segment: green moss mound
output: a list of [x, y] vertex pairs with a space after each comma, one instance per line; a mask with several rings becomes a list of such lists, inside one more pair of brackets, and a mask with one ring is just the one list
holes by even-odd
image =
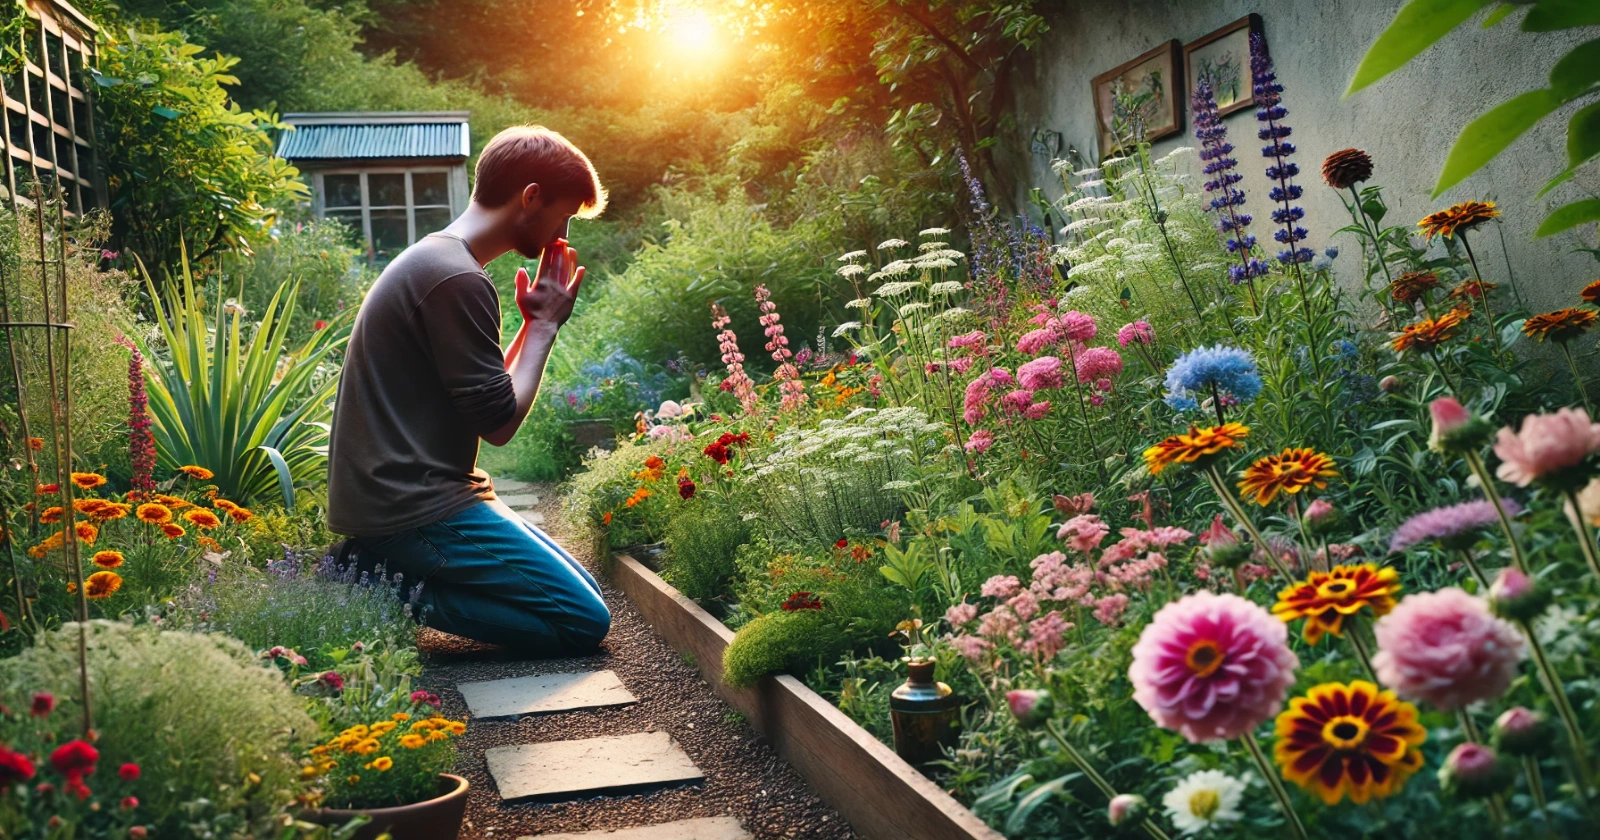
[[732, 687], [749, 687], [769, 673], [804, 670], [820, 660], [830, 662], [849, 647], [848, 637], [823, 610], [799, 610], [792, 612], [774, 612], [758, 617], [741, 628], [723, 655], [724, 681]]

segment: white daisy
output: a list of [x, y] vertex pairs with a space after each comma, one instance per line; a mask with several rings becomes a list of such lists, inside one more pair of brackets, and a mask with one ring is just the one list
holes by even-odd
[[1249, 783], [1218, 770], [1197, 771], [1183, 779], [1161, 799], [1172, 824], [1184, 834], [1195, 834], [1218, 823], [1236, 821], [1243, 818], [1239, 806]]

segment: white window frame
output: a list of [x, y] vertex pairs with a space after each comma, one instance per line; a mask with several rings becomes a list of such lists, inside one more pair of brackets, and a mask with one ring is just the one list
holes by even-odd
[[[412, 167], [348, 167], [317, 171], [314, 176], [316, 217], [325, 219], [329, 211], [349, 211], [357, 208], [351, 205], [328, 206], [325, 177], [331, 175], [358, 175], [360, 187], [361, 234], [369, 255], [375, 250], [372, 232], [372, 213], [374, 209], [386, 210], [401, 209], [399, 205], [372, 206], [368, 175], [377, 174], [405, 174], [405, 205], [407, 224], [407, 247], [417, 242], [416, 212], [420, 209], [446, 209], [453, 219], [456, 215], [454, 174], [455, 166], [417, 166]], [[446, 203], [419, 205], [415, 203], [414, 174], [440, 174], [446, 178]]]

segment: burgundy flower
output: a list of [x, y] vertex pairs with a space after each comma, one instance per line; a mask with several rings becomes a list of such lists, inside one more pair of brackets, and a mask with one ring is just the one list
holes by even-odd
[[48, 693], [37, 693], [33, 696], [30, 714], [37, 717], [46, 717], [53, 711], [56, 702], [54, 696]]
[[821, 610], [823, 606], [821, 601], [813, 593], [806, 591], [798, 591], [791, 594], [781, 606], [784, 611], [791, 612], [803, 610]]

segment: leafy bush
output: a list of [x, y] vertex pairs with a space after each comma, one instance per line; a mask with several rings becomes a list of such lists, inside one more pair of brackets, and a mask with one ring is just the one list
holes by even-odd
[[690, 598], [703, 601], [726, 595], [728, 583], [738, 570], [734, 558], [739, 547], [750, 540], [751, 527], [735, 509], [708, 496], [683, 506], [682, 511], [672, 519], [663, 536], [668, 552], [668, 563], [662, 577]]
[[[270, 242], [257, 250], [256, 254], [229, 267], [240, 276], [234, 281], [245, 290], [241, 300], [249, 313], [264, 312], [276, 290], [292, 282], [298, 282], [298, 300], [289, 327], [289, 345], [301, 344], [311, 338], [317, 322], [332, 322], [341, 312], [358, 307], [376, 274], [357, 259], [359, 251], [350, 245], [351, 229], [336, 219], [312, 219], [303, 222], [281, 223]], [[223, 297], [233, 296], [228, 289], [223, 289]]]
[[760, 616], [741, 627], [723, 655], [724, 681], [732, 687], [751, 687], [765, 674], [781, 672], [803, 672], [818, 664], [818, 660], [833, 661], [848, 645], [832, 617], [817, 609], [798, 609], [793, 611], [776, 611]]
[[[276, 670], [269, 669], [240, 641], [225, 637], [98, 620], [90, 623], [87, 644], [92, 704], [103, 768], [111, 769], [132, 761], [161, 782], [140, 788], [144, 818], [157, 836], [238, 836], [263, 828], [293, 802], [300, 770], [294, 756], [300, 745], [317, 736], [316, 726]], [[48, 719], [61, 741], [72, 739], [83, 722], [77, 663], [78, 625], [40, 634], [36, 646], [0, 663], [0, 687], [10, 699], [45, 691], [55, 696], [59, 706]], [[206, 835], [193, 825], [203, 819], [216, 834]]]

